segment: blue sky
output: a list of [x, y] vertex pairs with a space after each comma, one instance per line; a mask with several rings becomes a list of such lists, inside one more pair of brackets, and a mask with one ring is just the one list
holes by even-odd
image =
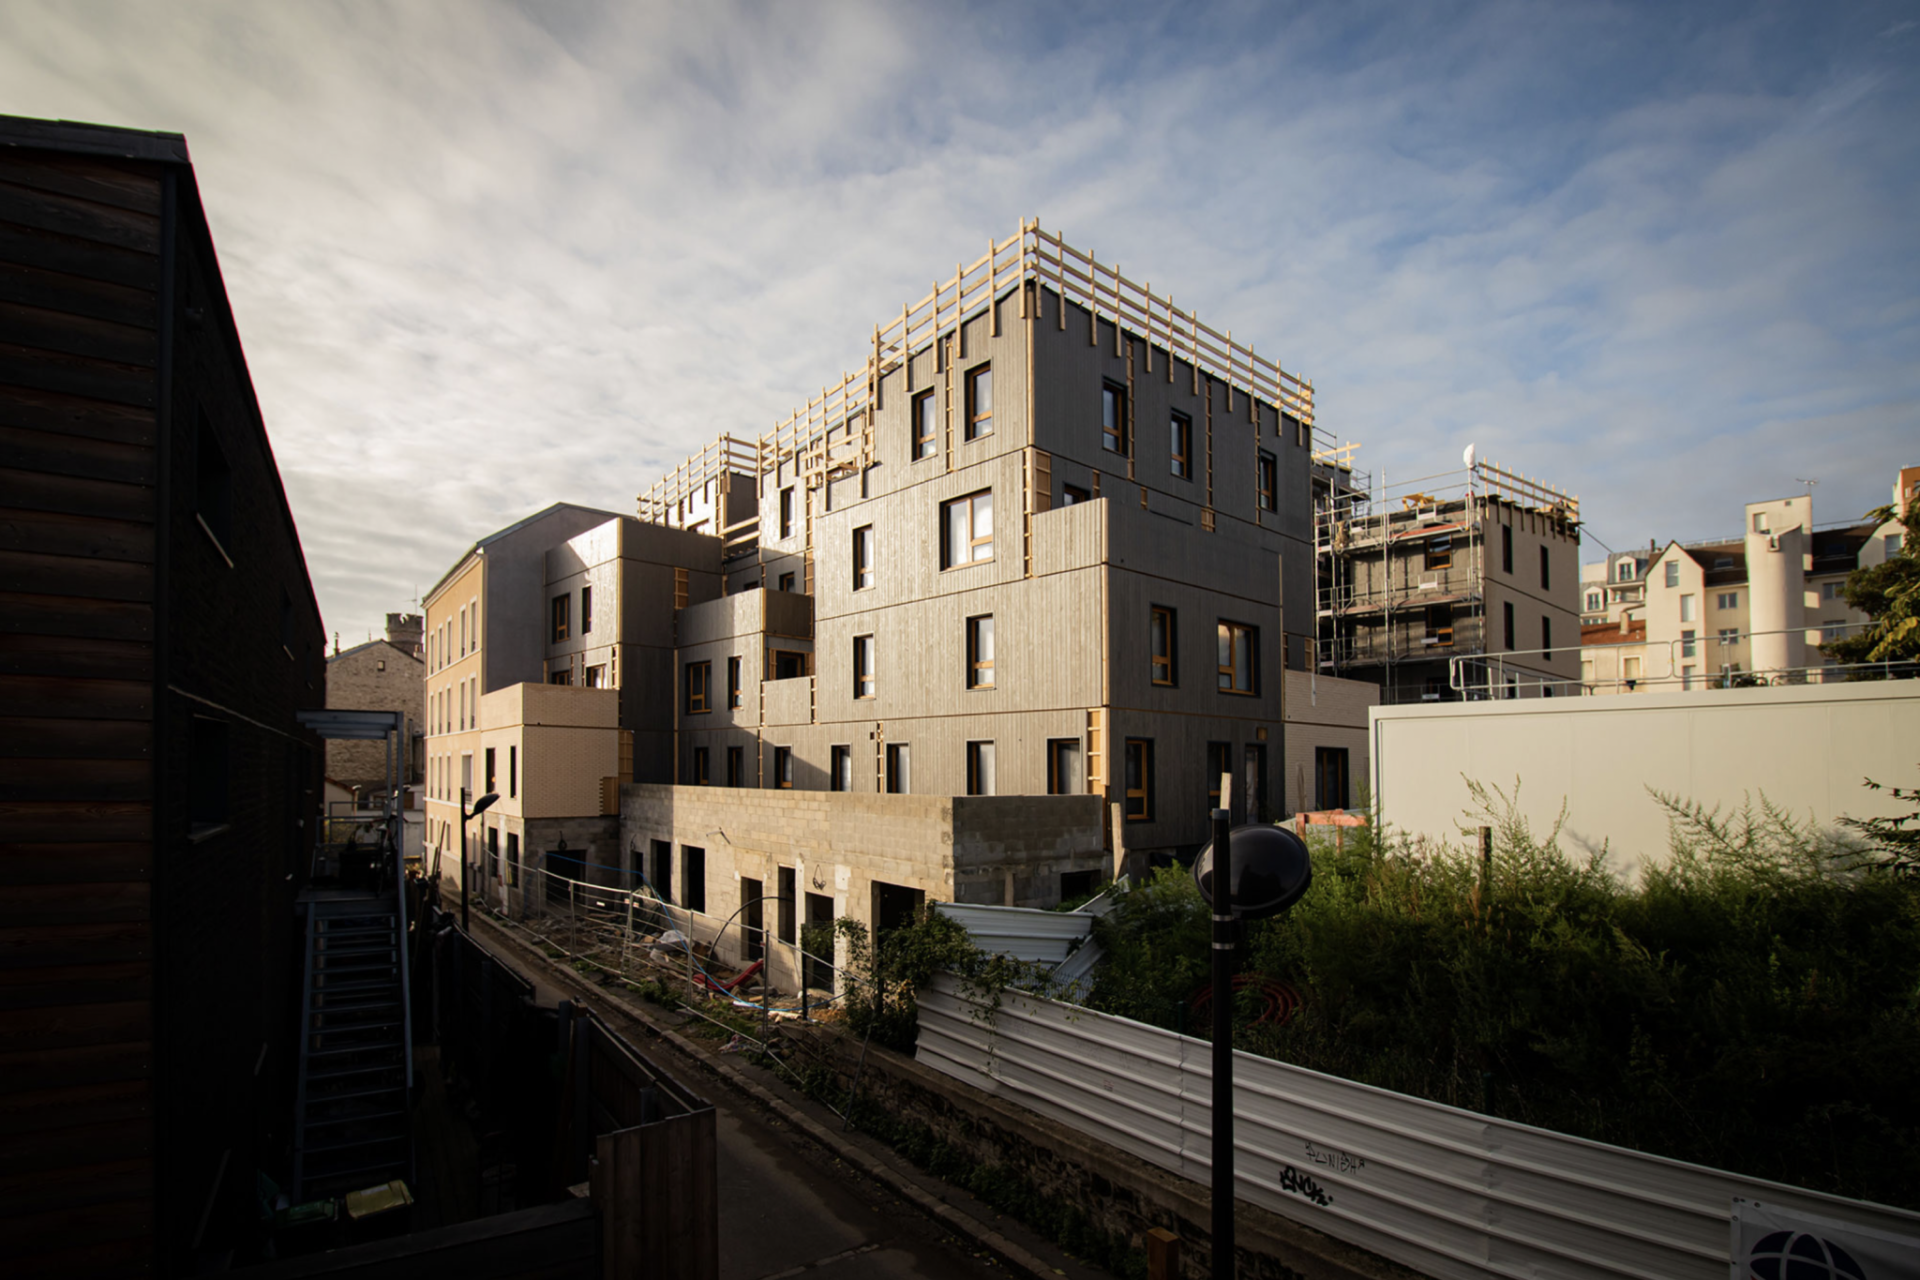
[[723, 430], [757, 435], [861, 358], [872, 325], [1030, 215], [1315, 381], [1321, 423], [1393, 480], [1455, 468], [1463, 445], [1579, 494], [1590, 533], [1611, 546], [1736, 533], [1743, 502], [1815, 489], [1822, 523], [1886, 502], [1893, 469], [1920, 456], [1920, 4], [923, 5], [29, 4], [0, 7], [0, 111], [186, 133], [251, 365], [329, 628], [351, 643], [432, 583], [472, 539], [559, 498], [629, 512], [636, 491]]

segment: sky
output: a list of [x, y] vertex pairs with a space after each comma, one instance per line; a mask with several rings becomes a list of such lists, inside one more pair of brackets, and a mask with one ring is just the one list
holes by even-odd
[[416, 603], [475, 539], [560, 499], [623, 513], [658, 475], [723, 432], [755, 437], [863, 359], [872, 328], [1028, 216], [1315, 382], [1318, 423], [1390, 482], [1456, 469], [1464, 446], [1580, 496], [1588, 562], [1612, 548], [1737, 534], [1744, 503], [1813, 489], [1817, 520], [1837, 523], [1887, 501], [1895, 467], [1920, 462], [1920, 0], [1877, 3], [964, 4], [734, 3], [38, 4], [0, 6], [0, 112], [185, 133], [253, 378], [329, 632], [355, 644]]

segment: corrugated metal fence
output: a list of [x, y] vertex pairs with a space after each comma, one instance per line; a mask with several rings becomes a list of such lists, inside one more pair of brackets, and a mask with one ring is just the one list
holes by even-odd
[[[1570, 1280], [1723, 1279], [1730, 1273], [1732, 1199], [1736, 1196], [1907, 1235], [1920, 1234], [1920, 1215], [1800, 1190], [1584, 1140], [1400, 1095], [1242, 1053], [1235, 1062], [1237, 1197], [1438, 1278], [1565, 1277]], [[1176, 1173], [1203, 1183], [1209, 1178], [1211, 1048], [1206, 1042], [1067, 1004], [1008, 993], [992, 1016], [945, 975], [919, 995], [919, 1061]]]

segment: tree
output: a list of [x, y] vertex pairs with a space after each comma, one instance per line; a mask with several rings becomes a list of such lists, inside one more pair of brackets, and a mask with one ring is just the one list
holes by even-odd
[[[1849, 606], [1866, 613], [1872, 622], [1857, 634], [1824, 644], [1824, 652], [1840, 663], [1920, 662], [1920, 545], [1915, 542], [1920, 530], [1920, 497], [1911, 498], [1901, 518], [1907, 530], [1897, 551], [1880, 564], [1855, 569], [1844, 583], [1843, 594]], [[1891, 505], [1869, 511], [1865, 517], [1879, 526], [1896, 517]]]

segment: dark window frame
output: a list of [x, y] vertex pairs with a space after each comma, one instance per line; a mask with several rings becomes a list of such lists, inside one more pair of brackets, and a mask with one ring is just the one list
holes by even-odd
[[[966, 619], [966, 687], [970, 690], [992, 690], [995, 686], [995, 657], [994, 614], [974, 615]], [[981, 637], [984, 633], [986, 656], [981, 658]]]
[[[1258, 696], [1260, 690], [1259, 627], [1220, 618], [1217, 622], [1217, 640], [1226, 640], [1228, 649], [1228, 661], [1218, 663], [1219, 692], [1236, 696]], [[1241, 664], [1236, 657], [1245, 654], [1245, 688], [1241, 684]]]
[[[1047, 740], [1047, 780], [1048, 794], [1055, 795], [1081, 794], [1085, 786], [1084, 751], [1081, 739], [1077, 737], [1053, 739]], [[1075, 776], [1070, 780], [1062, 777], [1063, 748], [1069, 750], [1077, 766]], [[1069, 784], [1076, 789], [1068, 790]]]
[[1193, 479], [1192, 450], [1192, 416], [1173, 409], [1170, 413], [1170, 472], [1174, 477], [1189, 480]]
[[[1151, 605], [1149, 643], [1150, 665], [1150, 681], [1155, 687], [1177, 687], [1178, 675], [1177, 610], [1167, 606]], [[1165, 654], [1159, 652], [1161, 623], [1164, 618]]]
[[685, 714], [708, 714], [711, 710], [711, 659], [685, 663]]
[[870, 524], [855, 528], [852, 532], [853, 582], [852, 589], [856, 591], [872, 589], [876, 583], [874, 526]]
[[1125, 386], [1109, 381], [1103, 381], [1101, 413], [1102, 449], [1120, 456], [1129, 456], [1130, 443], [1127, 431], [1127, 392]]
[[1126, 738], [1123, 745], [1122, 781], [1124, 796], [1124, 821], [1129, 822], [1154, 822], [1154, 740], [1149, 738]]
[[910, 412], [912, 436], [912, 460], [917, 461], [934, 457], [938, 452], [938, 408], [934, 390], [928, 389], [915, 394], [912, 399]]
[[555, 644], [569, 639], [571, 618], [571, 593], [563, 593], [552, 598], [551, 611], [551, 639]]
[[873, 700], [877, 695], [877, 661], [874, 634], [853, 636], [853, 695], [855, 700]]
[[1256, 480], [1257, 487], [1256, 500], [1259, 510], [1277, 513], [1277, 481], [1278, 477], [1277, 456], [1268, 450], [1258, 450]]
[[[964, 375], [966, 422], [963, 434], [965, 441], [974, 441], [993, 434], [993, 382], [991, 361], [986, 361], [972, 367]], [[980, 407], [982, 397], [987, 402], [983, 413]], [[983, 386], [985, 394], [981, 395]]]
[[851, 790], [851, 745], [835, 744], [830, 746], [829, 791], [846, 792]]
[[592, 588], [590, 584], [582, 586], [581, 591], [580, 624], [579, 630], [581, 635], [589, 634], [592, 630]]
[[[966, 746], [966, 795], [971, 796], [991, 796], [997, 794], [997, 760], [996, 739], [968, 740]], [[984, 778], [987, 789], [983, 790], [982, 774], [991, 775]]]

